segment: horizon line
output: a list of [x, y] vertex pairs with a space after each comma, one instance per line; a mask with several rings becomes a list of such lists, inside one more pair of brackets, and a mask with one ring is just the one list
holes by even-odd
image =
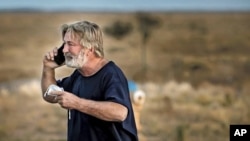
[[141, 9], [135, 10], [129, 9], [131, 10], [119, 9], [104, 9], [106, 8], [100, 9], [88, 9], [82, 10], [78, 8], [79, 9], [67, 8], [48, 9], [40, 8], [36, 8], [24, 7], [22, 8], [0, 8], [0, 12], [14, 12], [12, 13], [19, 12], [28, 12], [26, 13], [33, 12], [50, 13], [54, 13], [60, 12], [58, 13], [65, 12], [103, 12], [124, 12], [132, 13], [141, 12], [223, 12], [221, 13], [228, 12], [250, 12], [250, 9], [203, 9], [187, 9], [189, 8], [183, 9], [185, 8], [179, 9], [163, 9], [155, 10], [151, 9], [145, 10]]

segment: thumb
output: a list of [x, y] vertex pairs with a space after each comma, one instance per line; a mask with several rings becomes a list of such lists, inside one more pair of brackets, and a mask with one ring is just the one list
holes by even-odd
[[63, 94], [63, 91], [52, 91], [48, 94], [54, 96], [59, 96]]

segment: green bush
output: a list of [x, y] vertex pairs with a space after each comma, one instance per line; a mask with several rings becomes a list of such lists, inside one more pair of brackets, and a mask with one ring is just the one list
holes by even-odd
[[133, 30], [133, 27], [131, 23], [126, 23], [119, 21], [115, 21], [111, 26], [107, 27], [105, 27], [104, 31], [106, 34], [111, 36], [117, 39], [121, 39], [122, 38], [128, 34]]

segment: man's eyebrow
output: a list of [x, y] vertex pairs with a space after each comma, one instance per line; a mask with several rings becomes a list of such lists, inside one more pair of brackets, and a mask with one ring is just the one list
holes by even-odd
[[76, 44], [72, 41], [64, 41], [64, 43], [71, 43]]

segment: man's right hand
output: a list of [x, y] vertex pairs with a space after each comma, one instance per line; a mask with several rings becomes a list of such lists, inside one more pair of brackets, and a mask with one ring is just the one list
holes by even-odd
[[56, 84], [55, 73], [55, 68], [61, 67], [54, 61], [54, 57], [58, 54], [57, 53], [58, 48], [54, 48], [53, 50], [45, 54], [43, 60], [43, 68], [41, 82], [42, 93], [43, 99], [47, 101], [48, 102], [53, 103], [57, 103], [57, 102], [54, 98], [54, 96], [45, 96], [44, 98], [44, 94], [49, 86], [52, 84]]
[[49, 52], [45, 54], [43, 61], [43, 67], [45, 68], [54, 69], [59, 67], [61, 66], [57, 64], [54, 60], [54, 58], [57, 54], [58, 48], [57, 47], [55, 48], [51, 51], [49, 51]]

